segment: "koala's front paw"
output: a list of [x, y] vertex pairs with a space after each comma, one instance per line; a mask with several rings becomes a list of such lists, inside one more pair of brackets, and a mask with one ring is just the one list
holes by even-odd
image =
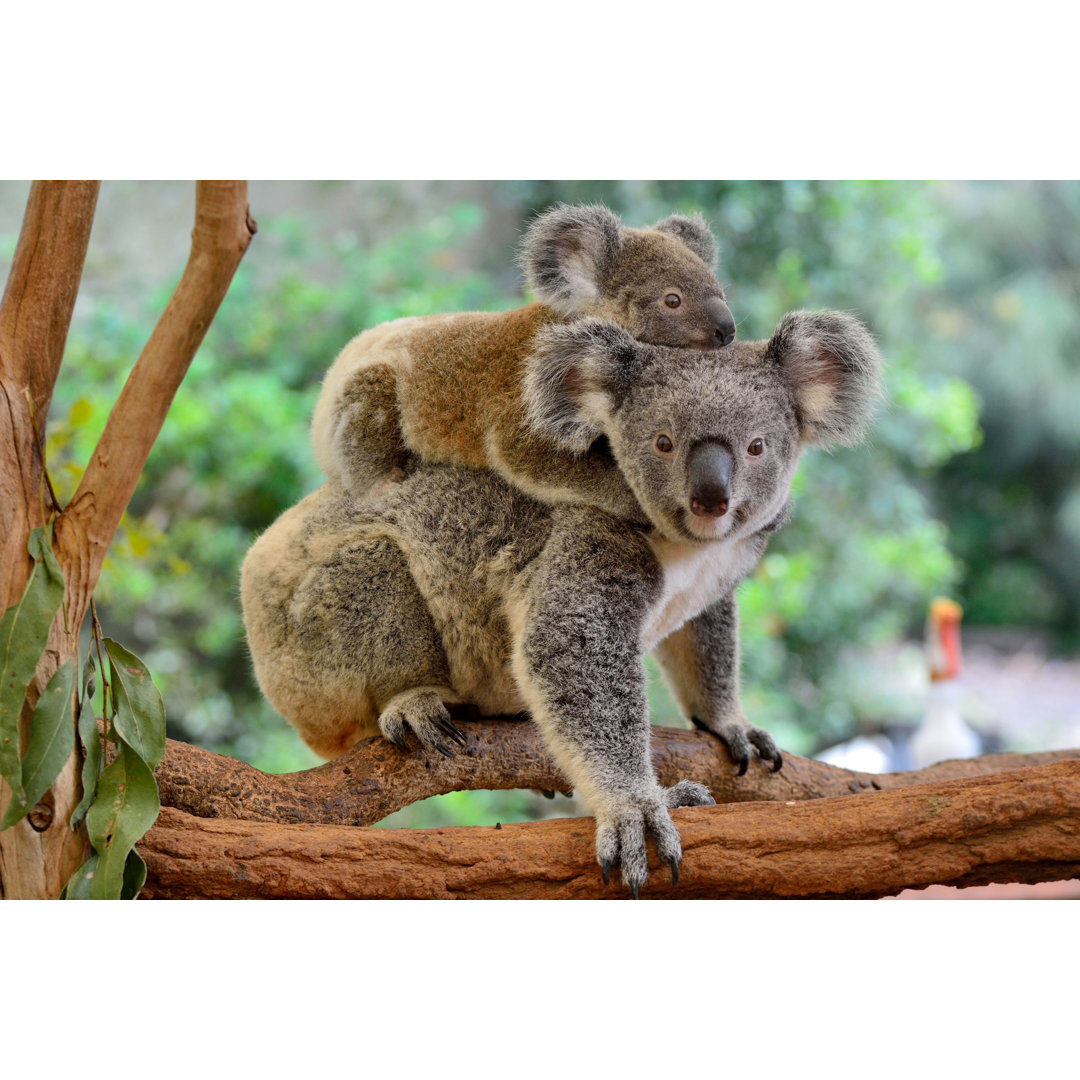
[[769, 733], [742, 720], [715, 723], [711, 726], [694, 715], [691, 719], [695, 726], [720, 738], [727, 746], [731, 756], [739, 767], [737, 775], [741, 776], [746, 773], [752, 756], [752, 747], [756, 748], [762, 761], [771, 763], [773, 773], [779, 771], [783, 764], [783, 758], [772, 737]]
[[414, 689], [397, 695], [390, 701], [379, 716], [378, 725], [383, 735], [394, 742], [400, 749], [408, 751], [409, 747], [404, 737], [410, 728], [424, 746], [437, 751], [447, 757], [455, 756], [442, 739], [443, 734], [460, 745], [466, 745], [466, 737], [452, 722], [449, 713], [436, 691], [428, 689]]
[[605, 886], [609, 883], [611, 869], [617, 860], [621, 864], [622, 878], [637, 900], [639, 889], [648, 878], [646, 838], [650, 834], [655, 841], [659, 855], [670, 867], [673, 885], [677, 885], [682, 851], [678, 832], [667, 811], [675, 807], [713, 804], [714, 800], [708, 790], [700, 783], [684, 780], [668, 789], [655, 785], [644, 792], [616, 797], [596, 813], [597, 827], [596, 851]]

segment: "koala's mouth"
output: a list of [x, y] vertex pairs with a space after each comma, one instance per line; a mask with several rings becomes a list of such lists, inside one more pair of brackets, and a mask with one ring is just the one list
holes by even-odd
[[721, 516], [714, 518], [697, 516], [687, 509], [682, 509], [675, 517], [675, 524], [681, 538], [700, 543], [707, 543], [726, 538], [739, 525], [744, 517], [741, 506], [737, 506]]
[[713, 335], [703, 336], [695, 337], [688, 339], [686, 347], [693, 349], [705, 351], [717, 350], [725, 346], [727, 342]]

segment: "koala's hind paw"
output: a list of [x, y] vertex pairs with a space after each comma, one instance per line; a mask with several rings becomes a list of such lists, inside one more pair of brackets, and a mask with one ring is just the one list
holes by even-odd
[[678, 832], [668, 813], [668, 808], [712, 804], [715, 800], [702, 784], [685, 780], [667, 789], [657, 787], [645, 795], [620, 799], [597, 815], [597, 858], [605, 885], [609, 884], [611, 868], [620, 862], [623, 881], [637, 900], [640, 888], [648, 879], [647, 837], [651, 835], [656, 844], [658, 855], [670, 868], [673, 886], [677, 884], [682, 850]]
[[715, 735], [725, 743], [733, 760], [738, 766], [738, 776], [746, 774], [752, 755], [752, 747], [756, 748], [762, 761], [770, 764], [773, 772], [779, 771], [783, 764], [783, 757], [771, 735], [764, 730], [750, 725], [744, 721], [734, 721], [711, 726], [696, 717], [690, 717], [694, 725], [700, 729]]
[[450, 715], [438, 693], [429, 689], [416, 689], [399, 694], [392, 699], [383, 710], [378, 721], [382, 734], [403, 750], [410, 750], [404, 736], [410, 729], [424, 747], [435, 750], [447, 758], [455, 756], [443, 740], [443, 735], [462, 746], [467, 743], [464, 734], [453, 724]]

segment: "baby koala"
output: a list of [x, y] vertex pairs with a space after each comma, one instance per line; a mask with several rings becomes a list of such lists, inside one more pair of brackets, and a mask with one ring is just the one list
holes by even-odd
[[754, 751], [775, 770], [783, 761], [770, 735], [746, 722], [740, 706], [736, 585], [757, 565], [769, 536], [785, 518], [792, 478], [805, 445], [855, 442], [871, 412], [882, 362], [872, 338], [856, 319], [836, 311], [786, 315], [771, 339], [710, 352], [645, 346], [617, 325], [591, 318], [545, 328], [522, 372], [528, 430], [571, 450], [602, 436], [648, 522], [644, 526], [615, 517], [591, 505], [541, 504], [484, 469], [421, 463], [406, 479], [361, 502], [333, 480], [285, 513], [252, 547], [241, 571], [244, 618], [257, 678], [264, 693], [318, 754], [330, 757], [379, 732], [406, 750], [412, 737], [424, 748], [450, 754], [449, 742], [466, 742], [444, 706], [470, 702], [485, 714], [530, 713], [561, 769], [597, 819], [596, 853], [605, 881], [616, 860], [635, 895], [648, 876], [647, 836], [676, 877], [682, 848], [669, 809], [713, 801], [704, 786], [685, 780], [665, 790], [652, 769], [644, 655], [654, 651], [686, 717], [724, 741], [744, 772]]
[[504, 313], [471, 313], [405, 318], [365, 331], [348, 344], [328, 371], [315, 410], [311, 433], [317, 461], [328, 476], [359, 497], [381, 481], [401, 479], [419, 456], [428, 461], [493, 468], [518, 488], [546, 502], [587, 502], [627, 518], [641, 520], [641, 512], [603, 445], [573, 451], [554, 449], [528, 427], [521, 387], [528, 359], [544, 330], [588, 315], [611, 320], [643, 343], [708, 350], [729, 344], [735, 337], [735, 324], [713, 270], [717, 257], [716, 241], [702, 218], [674, 215], [647, 229], [625, 228], [617, 216], [602, 206], [561, 206], [540, 215], [524, 237], [521, 262], [538, 302]]

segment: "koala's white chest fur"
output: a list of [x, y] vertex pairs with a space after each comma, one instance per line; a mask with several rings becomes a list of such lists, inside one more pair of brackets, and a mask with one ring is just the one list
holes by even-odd
[[663, 576], [661, 595], [647, 612], [641, 631], [642, 653], [648, 653], [661, 641], [729, 592], [755, 566], [761, 548], [754, 537], [699, 545], [678, 543], [658, 538], [650, 538], [650, 544], [660, 564]]

